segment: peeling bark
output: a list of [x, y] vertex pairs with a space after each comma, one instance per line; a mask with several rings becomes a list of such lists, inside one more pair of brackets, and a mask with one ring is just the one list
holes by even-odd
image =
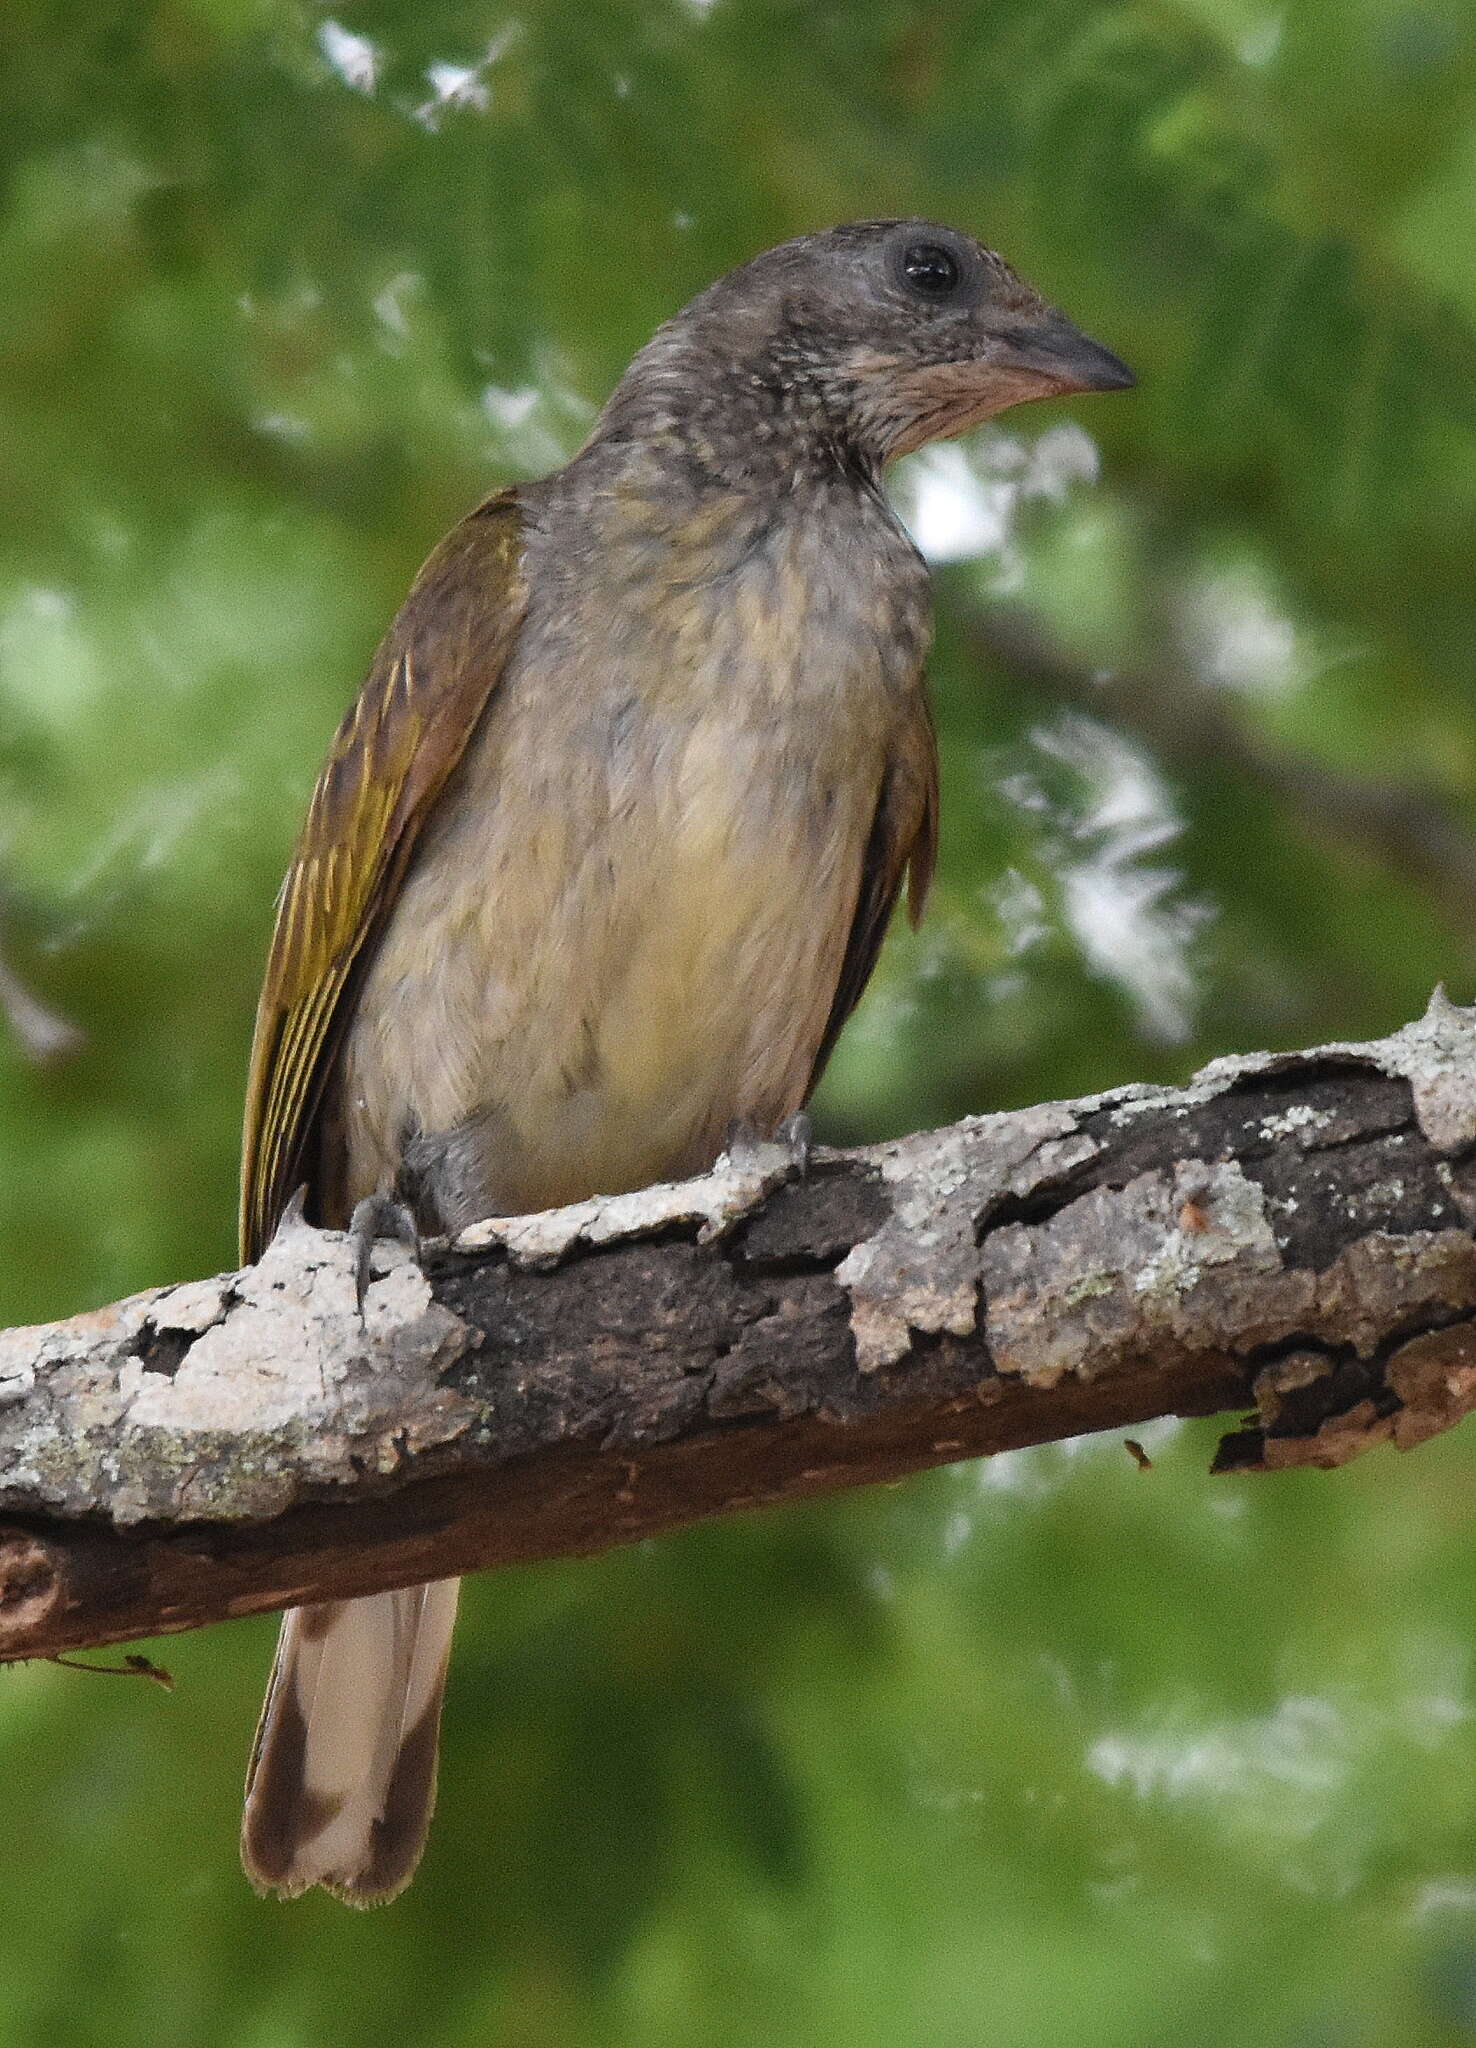
[[1167, 1415], [1246, 1411], [1216, 1459], [1222, 1471], [1339, 1464], [1378, 1442], [1412, 1448], [1476, 1407], [1476, 1016], [1437, 995], [1424, 1019], [1385, 1041], [1216, 1062], [1181, 1091], [1140, 1087], [963, 1123], [858, 1152], [820, 1152], [803, 1179], [781, 1149], [761, 1147], [693, 1182], [477, 1226], [416, 1265], [398, 1246], [382, 1246], [361, 1320], [346, 1239], [290, 1221], [255, 1268], [147, 1293], [63, 1323], [0, 1334], [0, 1659], [42, 1655], [320, 1598], [348, 1596], [514, 1560], [589, 1553], [704, 1517], [888, 1478], [939, 1463]]

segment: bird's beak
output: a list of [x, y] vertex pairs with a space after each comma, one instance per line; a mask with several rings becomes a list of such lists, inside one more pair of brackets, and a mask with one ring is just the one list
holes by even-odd
[[1137, 383], [1134, 373], [1105, 347], [1087, 337], [1064, 315], [1051, 309], [1041, 317], [997, 337], [996, 366], [1037, 383], [1036, 396], [1129, 389]]
[[888, 461], [932, 441], [963, 433], [1014, 405], [1067, 394], [1128, 389], [1136, 383], [1135, 375], [1112, 353], [1083, 334], [1062, 313], [1045, 307], [1006, 326], [995, 326], [982, 338], [978, 354], [916, 368], [891, 361], [876, 365], [870, 436]]

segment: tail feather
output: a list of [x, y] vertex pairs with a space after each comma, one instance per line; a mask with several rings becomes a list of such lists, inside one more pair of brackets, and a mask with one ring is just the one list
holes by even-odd
[[447, 1580], [403, 1591], [297, 1609], [286, 1614], [248, 1773], [242, 1836], [242, 1863], [257, 1890], [290, 1898], [318, 1883], [354, 1906], [388, 1901], [407, 1884], [421, 1855], [434, 1804], [440, 1712], [460, 1582]]

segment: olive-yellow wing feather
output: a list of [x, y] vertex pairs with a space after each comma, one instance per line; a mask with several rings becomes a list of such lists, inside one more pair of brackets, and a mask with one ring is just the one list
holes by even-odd
[[333, 741], [280, 895], [253, 1040], [243, 1142], [240, 1231], [242, 1260], [258, 1258], [295, 1188], [311, 1179], [314, 1133], [356, 991], [431, 808], [464, 749], [503, 671], [526, 605], [520, 515], [512, 492], [488, 500], [449, 534], [427, 561]]

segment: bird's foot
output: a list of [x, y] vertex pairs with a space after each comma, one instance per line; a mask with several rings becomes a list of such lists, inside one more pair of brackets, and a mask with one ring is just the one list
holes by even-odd
[[769, 1147], [780, 1147], [787, 1155], [790, 1164], [802, 1178], [807, 1173], [812, 1145], [812, 1122], [806, 1111], [798, 1111], [781, 1120], [770, 1138], [763, 1137], [752, 1121], [746, 1118], [734, 1119], [728, 1128], [724, 1148], [727, 1157], [739, 1168], [766, 1164], [764, 1154]]
[[412, 1210], [396, 1194], [382, 1191], [361, 1199], [352, 1213], [348, 1234], [355, 1253], [355, 1293], [360, 1319], [364, 1317], [365, 1301], [370, 1280], [373, 1251], [377, 1241], [388, 1239], [406, 1246], [418, 1262], [422, 1254], [422, 1240]]

